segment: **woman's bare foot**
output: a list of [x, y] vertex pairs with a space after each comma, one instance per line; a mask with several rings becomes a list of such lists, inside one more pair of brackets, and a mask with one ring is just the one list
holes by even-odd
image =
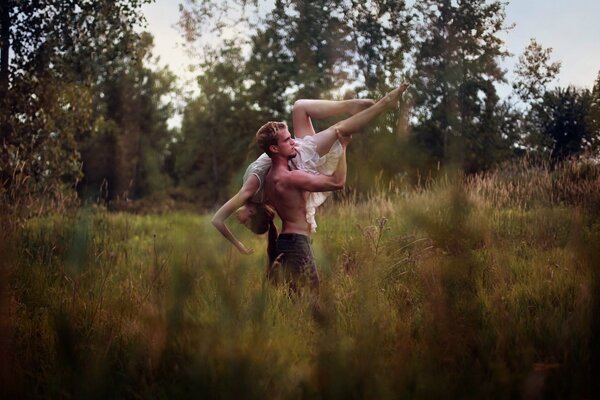
[[398, 100], [411, 84], [404, 82], [397, 88], [388, 93], [383, 99], [386, 105], [386, 107], [392, 108], [396, 107]]
[[348, 136], [361, 130], [379, 115], [389, 109], [394, 108], [398, 105], [398, 100], [410, 84], [404, 83], [397, 88], [393, 90], [380, 99], [376, 104], [367, 108], [336, 124], [333, 128], [338, 131], [342, 136]]

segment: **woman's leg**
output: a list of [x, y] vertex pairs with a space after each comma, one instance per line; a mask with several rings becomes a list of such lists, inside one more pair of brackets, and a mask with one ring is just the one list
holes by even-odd
[[295, 138], [302, 138], [309, 135], [314, 135], [315, 131], [310, 118], [323, 119], [343, 114], [347, 114], [354, 115], [376, 103], [372, 100], [368, 99], [358, 99], [338, 101], [324, 100], [301, 99], [296, 101], [293, 106], [292, 113], [293, 130]]
[[381, 113], [396, 106], [399, 98], [404, 92], [408, 88], [408, 84], [403, 83], [401, 86], [391, 91], [372, 106], [365, 109], [357, 113], [346, 119], [339, 122], [315, 135], [314, 140], [317, 145], [317, 151], [320, 156], [327, 154], [330, 150], [332, 145], [337, 139], [338, 133], [344, 136], [348, 136], [358, 132], [365, 127]]

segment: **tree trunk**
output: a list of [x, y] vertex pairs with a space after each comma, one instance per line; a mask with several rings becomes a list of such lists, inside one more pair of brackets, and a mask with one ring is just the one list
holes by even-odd
[[2, 1], [0, 7], [0, 98], [4, 100], [8, 91], [9, 73], [9, 60], [10, 38], [10, 16], [9, 12], [10, 10], [9, 1]]
[[[9, 113], [8, 109], [9, 103], [7, 97], [8, 93], [9, 73], [10, 26], [10, 0], [0, 0], [0, 148], [4, 148], [4, 144], [9, 135], [9, 128], [8, 121]], [[0, 151], [0, 188], [6, 189], [11, 185], [11, 176], [5, 168], [8, 157], [5, 151]]]

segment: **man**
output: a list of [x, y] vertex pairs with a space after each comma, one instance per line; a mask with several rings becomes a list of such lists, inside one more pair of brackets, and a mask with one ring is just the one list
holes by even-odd
[[282, 255], [282, 267], [284, 279], [289, 282], [291, 291], [296, 292], [306, 283], [314, 293], [318, 293], [319, 278], [310, 243], [311, 224], [307, 219], [306, 208], [309, 192], [326, 192], [343, 188], [346, 180], [346, 148], [351, 139], [352, 134], [365, 126], [382, 112], [396, 105], [398, 99], [408, 86], [404, 84], [391, 92], [374, 105], [341, 122], [337, 123], [319, 135], [328, 136], [338, 140], [342, 149], [341, 157], [332, 175], [310, 173], [303, 170], [290, 168], [289, 161], [297, 157], [297, 149], [286, 124], [281, 122], [269, 122], [260, 128], [256, 136], [258, 145], [271, 159], [272, 165], [265, 179], [265, 197], [267, 202], [274, 207], [282, 221], [282, 231], [277, 239], [276, 252]]

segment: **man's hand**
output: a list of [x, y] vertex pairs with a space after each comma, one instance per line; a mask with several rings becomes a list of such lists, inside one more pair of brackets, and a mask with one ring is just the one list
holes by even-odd
[[344, 149], [345, 149], [350, 142], [352, 138], [352, 135], [348, 135], [346, 136], [341, 134], [338, 128], [335, 130], [338, 140]]

